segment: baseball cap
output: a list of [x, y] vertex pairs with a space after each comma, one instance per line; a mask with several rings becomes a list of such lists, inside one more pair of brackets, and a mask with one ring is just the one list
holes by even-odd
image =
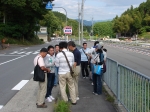
[[96, 44], [95, 48], [100, 49], [102, 48], [102, 45], [98, 44]]
[[43, 48], [39, 51], [42, 52], [48, 52], [47, 48]]
[[102, 46], [104, 46], [104, 43], [102, 42], [98, 43]]

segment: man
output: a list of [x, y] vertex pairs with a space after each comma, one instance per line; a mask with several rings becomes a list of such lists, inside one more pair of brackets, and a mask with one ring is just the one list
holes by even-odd
[[45, 97], [47, 101], [48, 102], [52, 102], [52, 100], [56, 99], [51, 95], [54, 84], [55, 76], [55, 64], [54, 66], [55, 58], [54, 51], [54, 47], [50, 45], [49, 47], [48, 45], [48, 53], [44, 59], [45, 63], [45, 66], [51, 70], [51, 72], [47, 74], [48, 83], [47, 84], [47, 90], [46, 97]]
[[[63, 53], [61, 52], [59, 52], [56, 57], [55, 61], [55, 65], [58, 67], [59, 67], [58, 73], [59, 79], [60, 90], [62, 99], [67, 102], [68, 100], [68, 98], [66, 92], [66, 83], [68, 86], [69, 90], [72, 103], [74, 105], [76, 104], [76, 100], [75, 89], [73, 78], [70, 73], [70, 69], [67, 62], [65, 57]], [[60, 42], [59, 44], [60, 50], [61, 48], [64, 53], [65, 53], [71, 67], [72, 65], [73, 67], [74, 61], [74, 57], [73, 53], [72, 53], [68, 51], [67, 50], [67, 42]]]
[[[81, 62], [82, 74], [83, 78], [88, 78], [89, 77], [88, 66], [88, 58], [87, 53], [89, 49], [88, 47], [87, 49], [87, 43], [83, 43], [83, 48], [82, 48], [79, 50], [81, 54]], [[86, 71], [86, 75], [85, 73]]]
[[[47, 89], [47, 73], [45, 73], [45, 82], [39, 82], [39, 88], [37, 96], [37, 101], [36, 106], [37, 104], [37, 108], [47, 108], [47, 104], [46, 106], [44, 102]], [[47, 51], [48, 52], [46, 48], [42, 48], [40, 51], [40, 55], [39, 53], [34, 59], [34, 66], [38, 65], [37, 64], [37, 62], [43, 71], [44, 69], [44, 71], [49, 73], [50, 71], [50, 69], [45, 67], [45, 64], [43, 58], [47, 55]]]
[[80, 67], [81, 60], [81, 56], [80, 52], [76, 47], [75, 43], [73, 41], [69, 41], [71, 42], [68, 42], [68, 46], [69, 50], [73, 52], [74, 56], [74, 65], [73, 65], [75, 68], [77, 74], [78, 72], [78, 76], [74, 77], [73, 80], [74, 78], [74, 83], [75, 87], [76, 95], [77, 100], [79, 100], [78, 86], [78, 77], [80, 73], [81, 68]]
[[[55, 77], [54, 86], [57, 86], [58, 82], [58, 70], [59, 68], [55, 66]], [[55, 46], [55, 58], [56, 56], [59, 52], [59, 45], [57, 43]]]

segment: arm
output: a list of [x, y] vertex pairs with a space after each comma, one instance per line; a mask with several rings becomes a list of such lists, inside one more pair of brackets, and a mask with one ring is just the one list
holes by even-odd
[[44, 62], [43, 58], [40, 57], [38, 61], [38, 63], [42, 70], [45, 71], [50, 72], [50, 69], [46, 68]]
[[50, 70], [51, 69], [45, 68], [45, 66], [41, 66], [41, 68], [43, 71], [47, 71], [49, 74]]
[[56, 67], [59, 67], [59, 56], [58, 58], [59, 54], [57, 54], [55, 59], [55, 63]]
[[48, 57], [45, 61], [45, 66], [48, 67], [54, 66], [54, 62], [52, 63], [50, 63]]

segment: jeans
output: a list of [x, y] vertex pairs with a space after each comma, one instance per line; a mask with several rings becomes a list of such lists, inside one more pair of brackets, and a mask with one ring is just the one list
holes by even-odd
[[57, 85], [58, 83], [58, 71], [59, 67], [55, 67], [55, 78], [54, 85]]
[[[88, 66], [88, 61], [81, 61], [82, 76], [85, 77], [89, 77]], [[86, 76], [85, 74], [86, 71]]]
[[48, 80], [47, 85], [47, 90], [46, 97], [52, 96], [51, 95], [52, 89], [54, 85], [55, 75], [55, 73], [47, 73], [47, 82]]
[[102, 70], [101, 75], [99, 75], [93, 74], [93, 82], [94, 84], [93, 89], [94, 93], [96, 93], [100, 95], [101, 93], [102, 95], [102, 80], [103, 72]]

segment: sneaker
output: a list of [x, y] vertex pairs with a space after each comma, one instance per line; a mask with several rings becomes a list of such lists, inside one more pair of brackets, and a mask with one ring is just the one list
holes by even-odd
[[87, 77], [82, 77], [85, 79]]
[[93, 92], [94, 95], [99, 95], [97, 93]]
[[89, 77], [86, 77], [86, 79], [89, 79]]
[[47, 97], [46, 100], [48, 102], [52, 102], [52, 99], [49, 97]]
[[95, 84], [91, 83], [92, 86]]
[[52, 96], [50, 96], [51, 100], [55, 100], [56, 99]]
[[76, 100], [79, 100], [79, 97], [77, 97]]
[[95, 95], [98, 95], [96, 92]]

